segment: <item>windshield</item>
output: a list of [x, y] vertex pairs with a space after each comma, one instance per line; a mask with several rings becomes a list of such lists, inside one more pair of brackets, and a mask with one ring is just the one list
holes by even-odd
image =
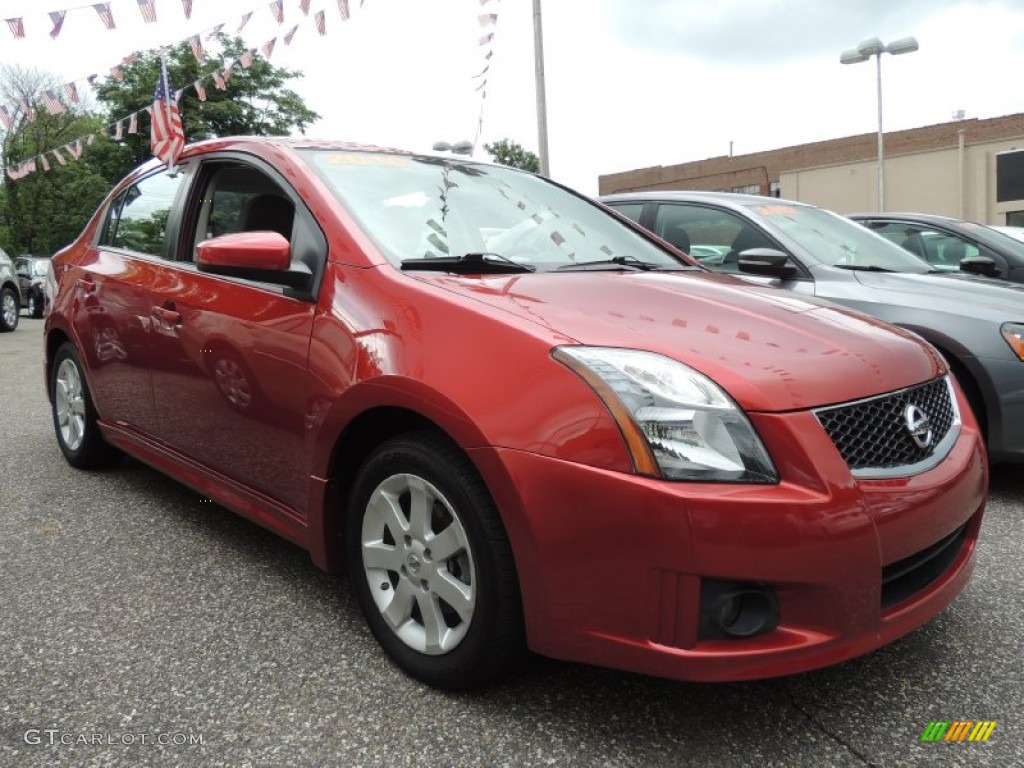
[[680, 262], [593, 203], [539, 177], [509, 168], [434, 157], [353, 151], [302, 150], [303, 156], [325, 181], [393, 265], [443, 257], [460, 257], [469, 254], [493, 254], [496, 260], [505, 260], [546, 272], [591, 262], [612, 269], [633, 269], [632, 264], [642, 263], [665, 269], [696, 268]]
[[759, 204], [747, 206], [772, 230], [781, 231], [822, 263], [842, 268], [918, 273], [928, 273], [932, 268], [928, 263], [859, 224], [823, 209], [810, 206], [789, 204]]

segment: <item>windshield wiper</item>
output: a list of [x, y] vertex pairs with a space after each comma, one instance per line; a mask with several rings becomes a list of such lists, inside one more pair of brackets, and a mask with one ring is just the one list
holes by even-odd
[[[632, 256], [627, 255], [623, 256], [616, 256], [606, 260], [599, 260], [580, 262], [559, 266], [556, 271], [565, 271], [598, 269], [617, 269], [639, 271], [647, 271], [665, 269], [660, 265], [644, 261]], [[685, 268], [685, 265], [680, 265], [680, 268]]]
[[472, 252], [457, 256], [420, 258], [403, 260], [400, 267], [404, 270], [437, 271], [461, 274], [477, 274], [526, 273], [536, 271], [536, 267], [511, 260], [496, 253], [482, 252]]
[[833, 265], [839, 268], [847, 270], [891, 273], [896, 272], [896, 270], [889, 269], [874, 265]]

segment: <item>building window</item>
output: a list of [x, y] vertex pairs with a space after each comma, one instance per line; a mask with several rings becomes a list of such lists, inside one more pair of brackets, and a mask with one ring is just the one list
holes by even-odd
[[777, 198], [781, 197], [781, 185], [779, 181], [771, 181], [769, 186], [770, 192], [770, 196]]
[[1024, 211], [1012, 211], [1006, 213], [1006, 226], [1024, 227]]
[[758, 184], [752, 184], [743, 186], [734, 187], [730, 190], [735, 193], [750, 194], [758, 195], [761, 194], [761, 186]]

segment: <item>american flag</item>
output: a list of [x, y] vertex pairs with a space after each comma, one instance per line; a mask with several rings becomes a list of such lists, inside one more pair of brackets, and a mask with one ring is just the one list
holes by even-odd
[[134, 113], [129, 116], [129, 122], [127, 130], [128, 134], [134, 134], [138, 133], [138, 113]]
[[264, 57], [268, 59], [270, 58], [275, 46], [276, 41], [276, 37], [264, 43], [260, 50]]
[[59, 163], [60, 165], [65, 166], [67, 165], [67, 161], [61, 153], [59, 149], [53, 149], [52, 153]]
[[9, 112], [6, 106], [0, 106], [0, 120], [7, 130], [12, 130], [14, 124], [12, 115]]
[[109, 1], [108, 3], [103, 3], [93, 4], [94, 9], [107, 29], [111, 30], [115, 28], [115, 24]]
[[203, 50], [202, 43], [198, 34], [188, 37], [188, 43], [197, 62], [202, 62], [203, 58]]
[[315, 26], [319, 34], [323, 37], [326, 33], [325, 20], [325, 12], [321, 10], [314, 14], [314, 20]]
[[206, 90], [201, 80], [197, 80], [192, 84], [195, 89], [198, 97], [201, 102], [205, 102], [207, 98]]
[[18, 107], [22, 113], [29, 122], [34, 122], [36, 118], [36, 110], [30, 106], [26, 99], [22, 98], [19, 102]]
[[65, 94], [71, 103], [80, 103], [80, 99], [77, 87], [73, 81], [64, 85]]
[[211, 77], [214, 79], [215, 87], [219, 90], [226, 90], [226, 80], [222, 72], [218, 70], [211, 73]]
[[157, 21], [155, 5], [155, 0], [137, 0], [141, 12], [146, 23], [153, 23]]
[[239, 59], [243, 69], [247, 69], [252, 65], [255, 55], [255, 49], [248, 49], [242, 53]]
[[50, 33], [51, 38], [56, 39], [60, 33], [67, 13], [64, 9], [60, 11], [49, 12], [49, 17], [53, 25], [53, 28]]
[[182, 0], [183, 9], [186, 19], [190, 19], [192, 11], [192, 0]]
[[225, 25], [224, 23], [221, 23], [212, 28], [212, 29], [206, 37], [207, 40], [211, 40], [217, 37]]
[[123, 119], [116, 122], [115, 128], [114, 139], [120, 141], [123, 137]]
[[54, 115], [58, 115], [65, 111], [65, 108], [54, 91], [50, 90], [45, 90], [40, 95], [43, 104], [49, 114]]
[[481, 27], [484, 27], [496, 23], [498, 16], [497, 14], [480, 14], [478, 17], [478, 21]]
[[240, 23], [236, 31], [236, 34], [240, 33], [247, 24], [251, 17], [253, 12], [250, 11], [244, 14], [241, 18]]
[[283, 8], [283, 0], [275, 0], [269, 4], [269, 7], [273, 16], [278, 23], [278, 24], [282, 24], [284, 19]]
[[291, 42], [298, 29], [299, 24], [295, 24], [286, 34], [283, 39], [286, 45], [290, 45]]
[[38, 157], [40, 161], [44, 172], [50, 171], [50, 166], [46, 158], [45, 154]]
[[310, 0], [300, 0], [299, 4], [301, 11], [302, 9], [303, 14], [308, 16], [310, 8]]
[[342, 20], [348, 20], [350, 17], [349, 0], [338, 0], [338, 4], [339, 12], [341, 16]]
[[95, 86], [95, 82], [99, 75], [95, 74], [90, 74], [86, 79], [90, 85]]
[[75, 160], [80, 159], [83, 149], [83, 147], [80, 139], [76, 139], [75, 141], [64, 146], [64, 149], [69, 152]]
[[184, 147], [185, 138], [179, 110], [171, 95], [173, 91], [165, 61], [161, 59], [161, 68], [151, 110], [151, 152], [171, 169], [181, 154]]
[[123, 82], [124, 78], [124, 73], [120, 66], [115, 66], [110, 69], [110, 74], [119, 82]]
[[122, 59], [122, 65], [129, 66], [133, 64], [138, 63], [141, 59], [139, 55], [134, 53], [126, 55]]
[[5, 20], [9, 27], [9, 28], [15, 39], [25, 38], [25, 31], [22, 17], [16, 17], [14, 18], [9, 18]]
[[229, 82], [233, 74], [234, 63], [229, 63], [224, 67], [223, 72], [225, 83]]
[[482, 36], [478, 41], [480, 46], [487, 45], [492, 41], [494, 37], [494, 33], [492, 32], [486, 35]]

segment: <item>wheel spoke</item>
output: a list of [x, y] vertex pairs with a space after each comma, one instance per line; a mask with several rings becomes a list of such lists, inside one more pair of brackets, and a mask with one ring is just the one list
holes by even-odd
[[449, 573], [440, 570], [431, 582], [432, 589], [438, 597], [454, 609], [463, 621], [468, 621], [471, 617], [474, 604], [472, 586], [462, 583]]
[[382, 611], [382, 615], [396, 632], [410, 619], [416, 596], [416, 588], [405, 578], [399, 578], [398, 584], [393, 597], [386, 609]]
[[435, 654], [443, 650], [442, 640], [448, 628], [444, 621], [440, 605], [436, 597], [428, 593], [420, 592], [415, 596], [422, 616], [425, 636], [425, 649], [427, 653]]
[[397, 548], [379, 541], [363, 543], [363, 563], [365, 569], [381, 569], [389, 571], [398, 572], [402, 564], [402, 554]]
[[409, 530], [413, 536], [421, 541], [425, 541], [430, 533], [430, 525], [431, 509], [435, 499], [433, 495], [426, 487], [423, 481], [419, 478], [410, 477], [408, 485], [410, 496], [410, 509]]
[[[375, 526], [382, 526], [388, 528], [396, 541], [400, 540], [409, 527], [399, 507], [397, 498], [392, 494], [385, 492], [379, 492], [372, 497], [368, 506], [368, 515], [373, 515], [372, 519]], [[379, 531], [375, 530], [374, 535]]]
[[427, 541], [434, 560], [439, 561], [447, 560], [466, 549], [466, 543], [461, 532], [456, 525], [450, 524], [445, 530]]

